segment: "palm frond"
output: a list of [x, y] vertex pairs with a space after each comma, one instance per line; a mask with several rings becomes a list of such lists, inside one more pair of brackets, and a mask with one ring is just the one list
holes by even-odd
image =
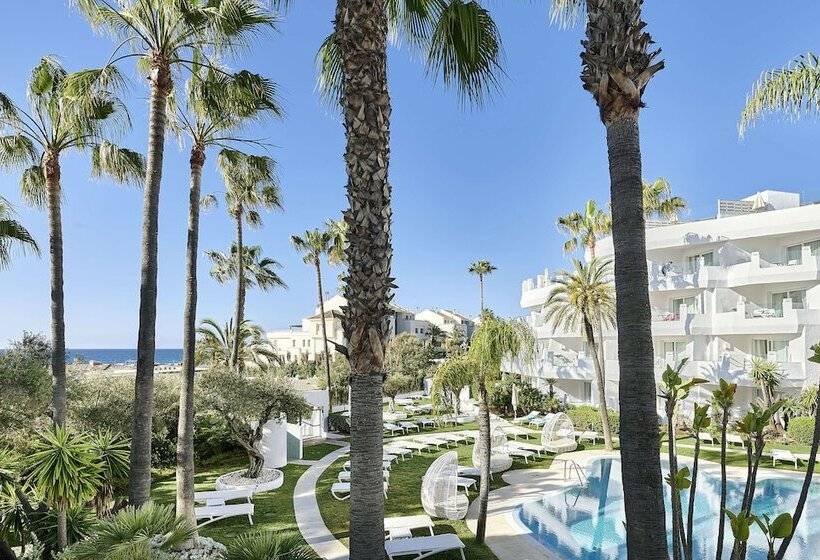
[[331, 109], [338, 109], [343, 93], [343, 69], [341, 53], [335, 40], [335, 32], [329, 35], [322, 43], [316, 55], [315, 60], [317, 72], [317, 87], [321, 100]]
[[738, 127], [741, 138], [751, 125], [767, 113], [783, 112], [796, 119], [801, 113], [817, 113], [820, 108], [820, 58], [812, 53], [807, 53], [790, 62], [786, 67], [765, 72], [756, 83], [751, 93], [747, 95], [746, 103], [742, 111]]
[[41, 165], [35, 165], [25, 169], [22, 173], [20, 183], [22, 196], [26, 203], [36, 208], [43, 209], [47, 203], [47, 192], [44, 173]]
[[17, 247], [25, 254], [26, 249], [31, 249], [35, 254], [39, 255], [40, 251], [39, 247], [35, 239], [29, 231], [18, 221], [13, 218], [14, 214], [13, 206], [4, 198], [0, 195], [0, 269], [7, 267], [10, 262], [10, 255], [12, 247]]
[[0, 136], [0, 168], [11, 168], [34, 164], [39, 161], [39, 155], [37, 149], [32, 141], [28, 136], [21, 134], [11, 134], [13, 135]]
[[429, 73], [440, 74], [445, 85], [455, 87], [462, 99], [480, 105], [485, 101], [488, 96], [499, 89], [499, 76], [501, 72], [501, 40], [499, 31], [489, 12], [475, 1], [450, 0], [446, 7], [442, 10], [433, 30], [427, 55], [427, 68]]
[[550, 7], [550, 20], [551, 24], [557, 25], [561, 28], [566, 28], [573, 27], [578, 24], [585, 15], [586, 7], [585, 0], [552, 0]]
[[91, 154], [92, 176], [97, 177], [107, 176], [121, 183], [133, 183], [137, 184], [143, 181], [145, 176], [145, 160], [140, 153], [119, 147], [107, 141], [104, 141], [94, 147]]

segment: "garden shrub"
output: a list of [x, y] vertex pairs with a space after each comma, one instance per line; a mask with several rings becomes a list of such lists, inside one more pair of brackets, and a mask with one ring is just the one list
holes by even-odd
[[791, 419], [788, 426], [787, 435], [798, 444], [808, 446], [812, 444], [815, 421], [813, 417], [808, 416], [804, 416]]
[[[590, 405], [580, 405], [570, 407], [566, 412], [572, 421], [576, 429], [583, 430], [587, 429], [600, 432], [603, 429], [598, 408]], [[609, 421], [611, 430], [613, 434], [619, 434], [619, 413], [612, 410], [608, 410]]]
[[350, 435], [350, 429], [349, 418], [338, 412], [334, 412], [328, 416], [329, 427], [331, 431], [346, 435]]
[[[564, 405], [555, 397], [544, 393], [537, 388], [525, 383], [518, 383], [518, 413], [525, 414], [535, 410], [545, 413], [561, 412], [565, 409]], [[491, 410], [496, 414], [513, 415], [512, 400], [512, 388], [515, 383], [514, 377], [506, 377], [490, 387], [488, 394], [488, 403]]]

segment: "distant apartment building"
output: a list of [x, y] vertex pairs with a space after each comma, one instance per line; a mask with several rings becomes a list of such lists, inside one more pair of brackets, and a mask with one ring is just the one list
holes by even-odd
[[[817, 382], [818, 366], [807, 361], [811, 346], [820, 342], [820, 204], [801, 204], [799, 194], [768, 190], [737, 201], [719, 200], [716, 218], [648, 226], [646, 233], [649, 282], [656, 377], [669, 365], [687, 359], [683, 375], [706, 378], [709, 383], [696, 389], [691, 399], [704, 400], [721, 378], [738, 383], [737, 404], [753, 402], [761, 394], [749, 374], [754, 358], [761, 358], [777, 363], [785, 375], [780, 392], [789, 395]], [[594, 369], [581, 333], [558, 330], [546, 322], [543, 307], [553, 286], [554, 275], [548, 272], [523, 282], [520, 303], [539, 341], [536, 361], [530, 365], [517, 361], [511, 367], [541, 388], [551, 384], [571, 402], [596, 402]], [[606, 397], [609, 404], [617, 407], [619, 374], [616, 331], [607, 329], [602, 335], [606, 375]], [[595, 250], [600, 258], [613, 258], [612, 237], [600, 240]]]
[[[294, 325], [287, 329], [267, 332], [267, 337], [278, 355], [286, 362], [301, 361], [315, 361], [323, 352], [323, 342], [321, 326], [321, 311], [318, 304], [312, 315], [303, 318], [300, 325]], [[390, 338], [402, 333], [408, 333], [421, 339], [428, 339], [431, 325], [436, 325], [447, 333], [453, 333], [457, 328], [466, 336], [470, 336], [474, 327], [473, 320], [453, 311], [428, 309], [418, 313], [390, 303], [389, 332]], [[347, 303], [342, 295], [336, 295], [325, 301], [324, 310], [328, 340], [342, 345], [346, 343], [342, 327], [342, 307]], [[335, 347], [331, 342], [329, 347], [332, 354]]]

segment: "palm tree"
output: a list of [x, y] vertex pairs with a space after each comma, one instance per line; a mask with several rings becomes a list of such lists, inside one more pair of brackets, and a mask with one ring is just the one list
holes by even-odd
[[446, 333], [439, 327], [437, 325], [431, 324], [427, 329], [426, 333], [429, 338], [430, 345], [435, 348], [439, 346], [440, 341], [444, 340]]
[[783, 68], [765, 71], [753, 87], [752, 92], [747, 95], [746, 102], [741, 114], [739, 125], [739, 133], [741, 137], [756, 121], [767, 113], [782, 112], [790, 115], [809, 114], [815, 113], [820, 99], [815, 85], [820, 77], [820, 57], [810, 52], [796, 58]]
[[478, 276], [480, 285], [480, 310], [482, 314], [485, 308], [484, 303], [484, 277], [498, 269], [490, 261], [484, 260], [480, 260], [472, 263], [468, 269], [468, 272], [477, 276]]
[[258, 368], [264, 368], [273, 363], [279, 363], [280, 359], [261, 328], [245, 318], [240, 326], [238, 336], [231, 319], [222, 327], [211, 319], [202, 319], [196, 334], [201, 335], [196, 348], [197, 361], [226, 367], [230, 367], [234, 346], [234, 341], [238, 339], [240, 361], [246, 366], [254, 366]]
[[630, 557], [645, 560], [668, 558], [659, 441], [656, 424], [646, 420], [657, 417], [645, 240], [645, 225], [642, 198], [642, 177], [639, 135], [639, 111], [644, 106], [642, 95], [651, 78], [665, 66], [657, 59], [661, 49], [653, 49], [653, 43], [641, 15], [643, 0], [552, 0], [552, 20], [565, 25], [578, 21], [578, 16], [585, 11], [585, 38], [583, 44], [581, 81], [584, 88], [592, 94], [606, 130], [610, 172], [619, 359], [621, 374], [619, 391], [621, 459], [628, 552]]
[[441, 76], [445, 85], [455, 85], [462, 98], [480, 104], [497, 85], [501, 49], [497, 28], [486, 10], [476, 0], [438, 0], [430, 2], [379, 0], [366, 1], [337, 0], [334, 32], [324, 43], [319, 54], [321, 89], [327, 99], [339, 104], [344, 117], [346, 140], [345, 156], [349, 207], [343, 214], [349, 233], [346, 248], [347, 277], [343, 292], [348, 303], [342, 320], [351, 368], [351, 402], [352, 406], [351, 455], [352, 470], [356, 473], [351, 487], [351, 559], [360, 560], [384, 556], [383, 503], [379, 457], [382, 452], [382, 386], [387, 329], [385, 321], [394, 280], [391, 276], [391, 190], [388, 173], [390, 155], [389, 140], [391, 107], [387, 79], [387, 37], [413, 45], [426, 58], [428, 73]]
[[96, 560], [102, 558], [110, 560], [130, 560], [156, 557], [158, 551], [166, 551], [177, 549], [196, 535], [196, 528], [181, 517], [175, 517], [173, 506], [148, 503], [140, 508], [130, 506], [120, 510], [114, 515], [99, 521], [91, 535], [86, 539], [70, 547], [67, 552], [67, 558], [71, 560]]
[[613, 450], [612, 437], [607, 408], [606, 397], [604, 367], [600, 357], [599, 346], [595, 334], [595, 325], [612, 326], [615, 321], [615, 290], [611, 282], [612, 273], [610, 261], [602, 261], [594, 257], [587, 265], [574, 259], [574, 270], [570, 272], [564, 271], [557, 276], [554, 287], [544, 305], [545, 318], [554, 325], [573, 332], [580, 327], [591, 350], [598, 391], [598, 406], [602, 424], [606, 450]]
[[665, 178], [659, 178], [654, 181], [650, 182], [643, 181], [642, 186], [644, 214], [646, 219], [650, 219], [654, 218], [672, 222], [677, 222], [679, 213], [687, 207], [686, 201], [682, 198], [672, 194], [671, 185]]
[[[734, 405], [734, 401], [737, 385], [728, 383], [724, 379], [720, 379], [718, 388], [713, 392], [712, 399], [713, 409], [718, 412], [720, 420], [721, 438], [721, 477], [720, 512], [725, 511], [727, 494], [727, 481], [726, 458], [728, 425], [731, 417], [731, 410]], [[722, 560], [725, 526], [725, 516], [720, 514], [717, 537], [716, 560]]]
[[[222, 269], [226, 271], [232, 270], [237, 283], [234, 323], [238, 325], [243, 323], [246, 287], [246, 266], [243, 262], [245, 255], [243, 235], [244, 222], [253, 227], [260, 227], [262, 223], [260, 209], [282, 209], [281, 194], [275, 163], [270, 157], [247, 154], [234, 149], [226, 148], [220, 151], [218, 158], [218, 166], [226, 186], [225, 200], [228, 213], [235, 222], [236, 240], [230, 251], [235, 263]], [[241, 362], [238, 358], [239, 350], [237, 338], [231, 360], [231, 366], [241, 370]], [[214, 260], [215, 267], [212, 275], [219, 280], [217, 269], [220, 261]], [[267, 289], [264, 284], [259, 284], [260, 288]]]
[[105, 0], [71, 0], [94, 28], [110, 35], [119, 42], [104, 68], [84, 71], [74, 80], [72, 89], [76, 91], [109, 86], [120, 80], [115, 64], [126, 59], [137, 58], [139, 68], [147, 75], [150, 88], [148, 124], [148, 150], [143, 196], [139, 325], [138, 329], [134, 424], [129, 485], [129, 503], [138, 506], [149, 500], [151, 477], [151, 447], [157, 282], [159, 200], [163, 166], [167, 100], [173, 89], [175, 74], [205, 67], [219, 73], [223, 72], [213, 58], [217, 54], [234, 52], [246, 46], [261, 30], [274, 24], [275, 19], [258, 0], [216, 0], [205, 3], [197, 0], [120, 0], [115, 3]]
[[595, 200], [589, 199], [585, 205], [583, 212], [574, 211], [564, 216], [558, 218], [557, 223], [558, 228], [570, 237], [564, 244], [564, 252], [573, 253], [579, 247], [583, 247], [589, 251], [590, 257], [594, 259], [597, 240], [601, 237], [610, 233], [612, 224], [610, 214], [603, 209], [599, 208]]
[[69, 73], [52, 57], [44, 57], [32, 71], [27, 90], [28, 107], [17, 104], [7, 95], [0, 93], [0, 130], [9, 135], [0, 137], [0, 166], [22, 168], [21, 185], [24, 197], [35, 206], [47, 208], [49, 236], [51, 299], [52, 374], [54, 378], [53, 419], [56, 424], [64, 425], [66, 413], [65, 340], [63, 267], [61, 155], [72, 150], [91, 151], [92, 175], [106, 174], [119, 181], [135, 181], [141, 179], [143, 172], [142, 158], [137, 153], [119, 148], [105, 139], [111, 135], [128, 128], [128, 115], [120, 100], [108, 91], [99, 91], [76, 97], [66, 85], [71, 82]]
[[93, 500], [98, 519], [109, 513], [116, 504], [114, 504], [114, 493], [116, 485], [127, 480], [129, 460], [130, 441], [119, 433], [115, 433], [108, 430], [104, 430], [93, 434], [90, 439], [90, 443], [92, 451], [101, 465], [101, 481]]
[[11, 204], [4, 198], [0, 195], [0, 270], [6, 267], [10, 264], [11, 256], [11, 248], [16, 245], [24, 252], [30, 248], [35, 254], [39, 255], [40, 251], [38, 244], [30, 232], [18, 221], [14, 217], [14, 210]]
[[476, 443], [482, 458], [480, 465], [479, 509], [477, 521], [476, 539], [480, 543], [484, 542], [490, 479], [491, 431], [488, 401], [488, 389], [493, 381], [500, 377], [502, 360], [509, 356], [520, 356], [526, 361], [531, 360], [535, 347], [535, 340], [532, 332], [524, 322], [512, 320], [508, 321], [499, 318], [488, 311], [481, 315], [481, 324], [473, 336], [467, 356], [472, 364], [474, 375], [473, 384], [476, 388], [478, 400], [478, 410], [479, 437]]
[[330, 357], [327, 334], [321, 271], [321, 256], [326, 255], [331, 256], [335, 248], [333, 232], [329, 229], [325, 230], [314, 229], [305, 231], [302, 236], [292, 235], [291, 242], [297, 252], [304, 255], [302, 260], [306, 264], [313, 265], [316, 273], [319, 306], [320, 312], [327, 386], [328, 400], [328, 415], [332, 412]]
[[275, 90], [272, 84], [263, 78], [245, 71], [234, 74], [228, 74], [196, 67], [187, 84], [185, 108], [178, 107], [173, 95], [169, 96], [169, 124], [179, 137], [187, 137], [191, 144], [189, 163], [190, 175], [186, 261], [186, 290], [183, 327], [183, 362], [180, 374], [180, 398], [177, 447], [177, 513], [195, 525], [194, 504], [194, 451], [193, 447], [194, 397], [197, 292], [197, 267], [200, 208], [212, 201], [211, 197], [201, 198], [201, 182], [206, 153], [209, 148], [258, 142], [242, 136], [242, 128], [266, 115], [281, 116], [282, 112], [275, 98]]
[[288, 532], [283, 533], [265, 532], [249, 533], [241, 535], [232, 541], [228, 551], [227, 560], [315, 560], [319, 558], [310, 546], [306, 545], [300, 535]]
[[[785, 375], [778, 364], [762, 358], [754, 358], [752, 361], [752, 366], [749, 372], [749, 377], [759, 385], [763, 397], [764, 407], [768, 409], [774, 404], [775, 398], [775, 392], [778, 388]], [[778, 414], [773, 414], [771, 419], [773, 428], [779, 433], [783, 433], [783, 426], [780, 418]]]
[[37, 436], [28, 455], [25, 476], [27, 481], [50, 507], [57, 512], [57, 550], [62, 550], [68, 545], [67, 522], [67, 510], [83, 504], [93, 497], [101, 483], [101, 466], [87, 437], [73, 432], [58, 424]]

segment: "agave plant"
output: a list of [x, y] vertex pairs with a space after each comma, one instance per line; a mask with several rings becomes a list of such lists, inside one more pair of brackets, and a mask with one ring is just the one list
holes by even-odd
[[97, 454], [101, 467], [101, 483], [95, 495], [93, 500], [97, 516], [101, 517], [110, 511], [114, 501], [114, 496], [117, 485], [127, 480], [129, 469], [130, 447], [130, 441], [120, 434], [105, 429], [91, 436], [91, 444], [93, 451]]
[[173, 507], [166, 505], [158, 505], [150, 502], [139, 508], [126, 507], [111, 517], [100, 521], [91, 536], [66, 550], [65, 556], [66, 560], [98, 560], [104, 558], [108, 560], [152, 560], [157, 550], [165, 551], [179, 547], [190, 540], [195, 533], [195, 528], [183, 519], [175, 517]]
[[305, 544], [301, 537], [294, 533], [287, 533], [260, 532], [241, 535], [234, 540], [228, 550], [227, 560], [313, 560], [319, 558], [309, 546]]

